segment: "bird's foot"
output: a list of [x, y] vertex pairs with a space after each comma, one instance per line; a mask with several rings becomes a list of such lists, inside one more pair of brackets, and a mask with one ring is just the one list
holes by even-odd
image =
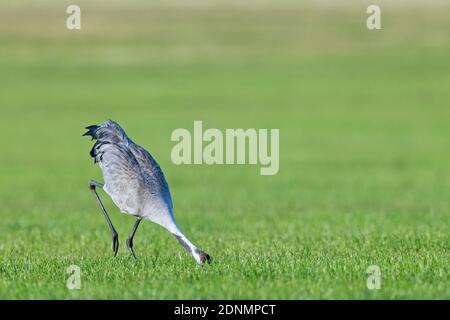
[[118, 235], [117, 233], [113, 233], [112, 238], [113, 243], [112, 248], [114, 254], [114, 258], [116, 256], [118, 251], [119, 245]]
[[133, 247], [133, 240], [130, 238], [129, 237], [126, 241], [126, 244], [130, 252], [131, 256], [133, 260], [133, 262], [136, 262], [136, 257]]

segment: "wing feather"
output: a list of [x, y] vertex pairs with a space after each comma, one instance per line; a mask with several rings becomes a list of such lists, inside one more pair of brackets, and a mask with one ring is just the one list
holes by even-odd
[[100, 125], [92, 125], [85, 128], [89, 130], [84, 135], [92, 136], [92, 139], [96, 141], [89, 154], [94, 158], [94, 162], [98, 162], [103, 173], [105, 183], [104, 189], [122, 212], [137, 215], [143, 214], [138, 210], [143, 210], [146, 204], [158, 207], [162, 205], [167, 208], [172, 212], [173, 204], [168, 184], [160, 167], [156, 161], [147, 150], [132, 141], [128, 137], [123, 129], [114, 121], [109, 120]]

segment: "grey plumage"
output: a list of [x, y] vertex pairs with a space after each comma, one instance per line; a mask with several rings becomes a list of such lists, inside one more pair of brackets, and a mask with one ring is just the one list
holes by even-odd
[[[99, 165], [103, 173], [105, 184], [101, 186], [122, 212], [135, 216], [139, 219], [146, 219], [161, 225], [174, 235], [180, 242], [193, 256], [197, 262], [201, 264], [210, 260], [209, 255], [196, 247], [185, 237], [176, 223], [173, 214], [173, 205], [170, 190], [161, 168], [149, 152], [131, 140], [120, 125], [110, 119], [100, 125], [87, 126], [88, 131], [83, 135], [91, 136], [96, 141], [89, 153]], [[134, 252], [132, 248], [129, 249], [134, 257]]]

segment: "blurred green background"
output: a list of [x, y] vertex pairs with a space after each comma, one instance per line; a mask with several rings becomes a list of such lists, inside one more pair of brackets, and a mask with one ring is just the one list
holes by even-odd
[[[382, 11], [382, 30], [369, 31], [366, 27], [366, 9], [373, 1], [126, 1], [76, 1], [81, 8], [81, 31], [66, 30], [66, 8], [74, 1], [0, 1], [0, 6], [0, 179], [0, 298], [102, 299], [227, 298], [345, 298], [450, 298], [449, 258], [450, 140], [450, 4], [445, 1], [376, 1]], [[200, 269], [167, 232], [149, 222], [141, 225], [134, 242], [139, 261], [133, 265], [124, 244], [134, 220], [119, 213], [108, 197], [101, 195], [120, 234], [121, 246], [118, 257], [112, 258], [110, 235], [103, 217], [87, 187], [88, 179], [102, 180], [100, 170], [89, 157], [90, 140], [81, 136], [84, 126], [99, 123], [111, 117], [125, 127], [131, 138], [148, 149], [162, 166], [172, 191], [176, 219], [190, 239], [213, 256], [213, 265]], [[175, 166], [170, 159], [172, 131], [177, 128], [192, 129], [193, 121], [202, 119], [206, 128], [280, 128], [280, 172], [274, 176], [259, 176], [259, 166]], [[66, 269], [71, 263], [82, 267], [82, 289], [66, 289]], [[367, 269], [371, 264], [381, 266], [382, 290], [367, 290]]]

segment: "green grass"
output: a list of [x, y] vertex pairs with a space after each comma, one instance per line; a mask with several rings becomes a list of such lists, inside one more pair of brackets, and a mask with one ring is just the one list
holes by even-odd
[[[387, 7], [384, 29], [378, 33], [364, 30], [364, 6], [343, 6], [336, 17], [333, 8], [282, 4], [273, 9], [250, 6], [240, 11], [224, 5], [224, 9], [150, 6], [147, 12], [139, 6], [120, 10], [114, 6], [103, 12], [101, 5], [87, 8], [82, 33], [68, 33], [58, 12], [66, 7], [46, 2], [48, 11], [22, 7], [5, 6], [0, 17], [9, 27], [0, 27], [0, 150], [0, 218], [0, 298], [101, 299], [179, 299], [312, 299], [450, 298], [449, 258], [450, 232], [450, 102], [449, 22], [440, 6], [432, 4], [424, 10]], [[134, 242], [139, 262], [132, 264], [124, 241], [135, 220], [120, 213], [104, 193], [100, 194], [120, 235], [119, 255], [113, 259], [109, 229], [86, 185], [90, 178], [102, 180], [100, 170], [87, 155], [92, 143], [83, 134], [83, 127], [111, 118], [122, 124], [134, 140], [148, 148], [161, 164], [172, 191], [176, 219], [188, 237], [213, 257], [213, 264], [200, 269], [171, 235], [158, 226], [148, 222], [141, 224]], [[175, 166], [170, 160], [172, 130], [182, 127], [191, 129], [194, 120], [204, 120], [204, 127], [229, 128], [280, 128], [280, 172], [274, 176], [260, 176], [257, 166]], [[73, 263], [82, 270], [82, 289], [66, 289], [66, 268]], [[381, 267], [382, 289], [368, 291], [366, 270], [371, 264]]]

